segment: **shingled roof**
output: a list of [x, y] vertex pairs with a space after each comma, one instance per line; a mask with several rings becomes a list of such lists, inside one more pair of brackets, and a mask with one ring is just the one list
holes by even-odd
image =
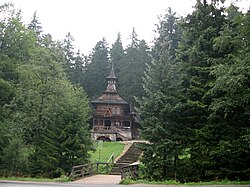
[[116, 88], [116, 84], [117, 78], [115, 74], [113, 66], [112, 67], [110, 73], [108, 77], [106, 77], [107, 79], [108, 84], [106, 90], [96, 99], [90, 102], [93, 104], [101, 103], [106, 104], [128, 104], [117, 92]]

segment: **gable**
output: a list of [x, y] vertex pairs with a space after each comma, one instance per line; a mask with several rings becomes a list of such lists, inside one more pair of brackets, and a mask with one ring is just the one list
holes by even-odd
[[107, 108], [104, 114], [104, 117], [112, 117], [113, 115], [110, 108]]

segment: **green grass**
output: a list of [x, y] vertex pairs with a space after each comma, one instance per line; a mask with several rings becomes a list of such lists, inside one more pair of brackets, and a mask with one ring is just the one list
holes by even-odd
[[190, 183], [192, 182], [186, 183], [184, 184], [189, 185], [249, 185], [250, 183], [250, 181], [232, 181], [225, 180], [221, 181], [216, 181], [204, 182]]
[[[97, 144], [97, 142], [95, 146], [96, 150], [95, 152], [90, 152], [91, 156], [90, 161], [93, 162], [107, 162], [110, 157], [114, 151], [115, 155], [115, 158], [117, 158], [122, 152], [124, 148], [124, 144], [123, 144], [119, 142], [103, 142], [102, 150], [101, 148], [100, 150]], [[99, 152], [100, 154], [100, 161], [99, 158]]]
[[202, 185], [249, 185], [250, 183], [250, 181], [230, 181], [226, 180], [220, 181], [202, 182], [192, 183], [194, 182], [184, 183], [180, 183], [173, 180], [167, 181], [156, 181], [138, 180], [133, 180], [125, 179], [120, 182], [120, 184], [127, 184], [125, 185], [132, 184], [150, 184], [167, 185], [187, 185], [191, 186]]
[[[103, 146], [101, 150], [100, 151], [100, 162], [107, 162], [114, 151], [115, 154], [115, 158], [119, 156], [122, 152], [124, 148], [124, 144], [117, 142], [103, 142]], [[68, 182], [71, 180], [67, 177], [65, 176], [61, 176], [63, 177], [51, 179], [45, 178], [40, 178], [22, 177], [0, 177], [0, 180], [22, 181], [43, 182]], [[90, 152], [91, 156], [90, 160], [92, 163], [95, 162], [99, 162], [99, 151], [97, 143], [95, 147], [96, 149], [96, 151], [94, 152]], [[100, 166], [100, 172], [105, 171], [105, 167], [104, 166]]]
[[0, 180], [4, 180], [17, 181], [25, 181], [40, 182], [68, 182], [71, 180], [67, 177], [65, 176], [61, 176], [63, 177], [51, 179], [45, 178], [39, 178], [23, 177], [12, 177], [0, 178]]
[[127, 184], [125, 185], [134, 184], [151, 184], [166, 185], [179, 185], [179, 183], [175, 181], [155, 181], [139, 180], [134, 180], [126, 179], [124, 180], [123, 180], [119, 183], [122, 184]]

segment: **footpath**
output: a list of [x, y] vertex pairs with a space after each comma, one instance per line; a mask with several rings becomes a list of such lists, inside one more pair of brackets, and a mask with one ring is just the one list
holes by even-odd
[[121, 180], [121, 175], [94, 175], [92, 176], [86, 177], [82, 179], [77, 180], [72, 183], [74, 183], [89, 184], [87, 185], [94, 184], [119, 184], [119, 183]]
[[[91, 185], [94, 184], [119, 184], [119, 183], [121, 180], [121, 175], [115, 175], [110, 174], [108, 175], [96, 175], [85, 177], [81, 179], [75, 181], [72, 183], [78, 183]], [[146, 141], [125, 141], [121, 143], [125, 144], [124, 145], [124, 149], [122, 153], [115, 159], [115, 163], [119, 161], [120, 158], [121, 160], [123, 156], [127, 153], [130, 148], [131, 146], [132, 148], [133, 143], [137, 142], [138, 143], [142, 142], [144, 143]], [[138, 160], [138, 156], [137, 154], [136, 160]], [[132, 151], [134, 151], [133, 149]]]

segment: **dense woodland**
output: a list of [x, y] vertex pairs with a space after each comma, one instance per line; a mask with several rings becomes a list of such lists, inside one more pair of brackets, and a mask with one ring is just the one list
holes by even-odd
[[143, 177], [152, 180], [164, 180], [173, 179], [181, 181], [198, 181], [228, 179], [233, 180], [250, 180], [250, 55], [250, 12], [242, 13], [233, 5], [224, 9], [216, 0], [210, 2], [197, 0], [194, 11], [185, 17], [179, 17], [169, 8], [164, 16], [159, 17], [153, 46], [149, 47], [144, 40], [139, 40], [135, 29], [131, 30], [130, 44], [124, 48], [119, 33], [116, 42], [110, 46], [104, 38], [97, 42], [90, 54], [84, 55], [75, 49], [74, 39], [69, 32], [63, 41], [57, 41], [49, 34], [43, 32], [42, 25], [39, 21], [38, 16], [34, 13], [32, 20], [28, 25], [23, 24], [21, 12], [10, 4], [0, 5], [0, 142], [0, 176], [14, 175], [46, 177], [57, 177], [68, 173], [73, 165], [87, 163], [89, 159], [89, 151], [93, 148], [89, 132], [89, 120], [91, 116], [89, 101], [99, 95], [106, 87], [106, 77], [109, 73], [112, 63], [119, 81], [118, 89], [123, 98], [132, 104], [140, 116], [142, 128], [141, 132], [142, 138], [152, 143], [143, 147], [144, 152], [141, 168]]

